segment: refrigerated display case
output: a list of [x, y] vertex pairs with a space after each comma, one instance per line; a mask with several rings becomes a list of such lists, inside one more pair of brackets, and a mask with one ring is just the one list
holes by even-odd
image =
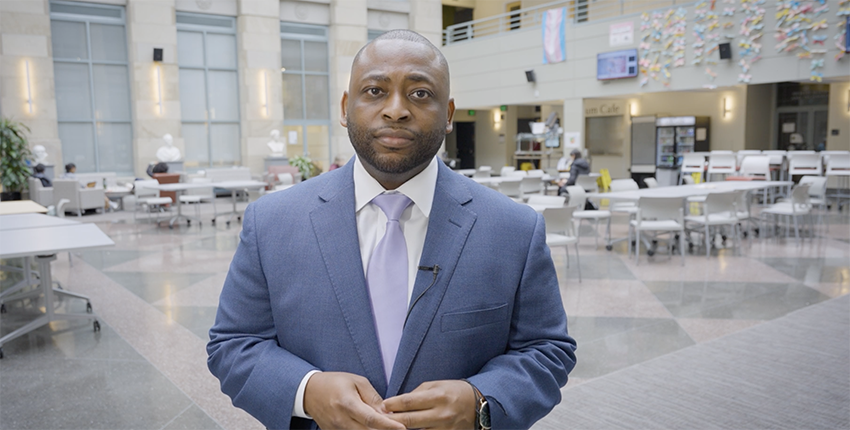
[[678, 182], [678, 170], [681, 165], [684, 154], [692, 152], [705, 152], [709, 150], [709, 139], [710, 117], [680, 116], [678, 117], [661, 117], [656, 120], [657, 134], [657, 166], [659, 170], [656, 176], [659, 184], [674, 185]]

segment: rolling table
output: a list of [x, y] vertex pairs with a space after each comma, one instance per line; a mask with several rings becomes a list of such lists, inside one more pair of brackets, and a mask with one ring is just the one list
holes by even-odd
[[[90, 302], [85, 313], [56, 313], [54, 309], [54, 290], [52, 286], [52, 277], [49, 263], [56, 259], [56, 253], [61, 252], [114, 245], [113, 241], [94, 224], [82, 224], [78, 223], [35, 227], [28, 227], [43, 221], [32, 217], [30, 222], [24, 219], [17, 221], [20, 228], [0, 231], [0, 258], [34, 257], [38, 263], [41, 292], [45, 298], [45, 314], [14, 331], [0, 338], [0, 358], [2, 358], [2, 346], [8, 342], [54, 321], [82, 319], [93, 320], [94, 331], [100, 331], [100, 325], [95, 314], [91, 310]], [[70, 297], [80, 298], [88, 301], [88, 297], [60, 290], [55, 292]], [[5, 217], [1, 217], [0, 223], [5, 223]], [[38, 294], [26, 293], [27, 296]]]
[[217, 188], [227, 189], [231, 191], [232, 211], [219, 214], [216, 216], [229, 215], [229, 219], [225, 222], [229, 226], [234, 216], [241, 222], [242, 215], [243, 214], [237, 211], [236, 202], [236, 192], [240, 190], [260, 189], [265, 188], [268, 184], [264, 182], [251, 180], [243, 180], [239, 181], [227, 181], [208, 184], [203, 184], [208, 187], [211, 185]]
[[184, 218], [190, 224], [193, 219], [202, 224], [201, 219], [182, 214], [182, 205], [179, 197], [186, 191], [190, 189], [209, 188], [215, 184], [207, 183], [170, 183], [168, 184], [154, 184], [142, 186], [143, 188], [154, 189], [161, 191], [171, 191], [175, 192], [176, 202], [173, 203], [177, 206], [177, 214], [173, 216], [169, 221], [169, 228], [173, 229], [175, 223], [179, 222], [180, 218]]

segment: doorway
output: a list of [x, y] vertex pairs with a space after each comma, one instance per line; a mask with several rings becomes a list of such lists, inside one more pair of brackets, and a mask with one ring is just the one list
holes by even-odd
[[784, 150], [814, 150], [819, 149], [819, 145], [826, 142], [828, 127], [829, 85], [791, 82], [776, 83], [776, 133], [775, 149]]
[[459, 169], [476, 169], [475, 158], [475, 122], [455, 122], [453, 131], [456, 135], [456, 158], [458, 158], [460, 163]]

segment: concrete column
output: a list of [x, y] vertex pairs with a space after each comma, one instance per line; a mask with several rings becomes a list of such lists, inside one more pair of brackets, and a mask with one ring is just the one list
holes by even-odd
[[409, 25], [410, 30], [416, 31], [430, 40], [434, 45], [438, 47], [442, 46], [442, 2], [439, 0], [409, 0], [410, 4]]
[[[174, 146], [180, 149], [181, 155], [185, 158], [185, 147], [181, 131], [181, 113], [179, 87], [179, 71], [177, 61], [177, 38], [174, 0], [129, 0], [127, 4], [127, 17], [128, 51], [133, 109], [133, 139], [135, 174], [138, 177], [144, 177], [148, 164], [156, 161], [156, 150], [164, 144], [162, 136], [167, 133], [174, 137]], [[153, 48], [163, 48], [163, 62], [153, 62]]]
[[[354, 154], [354, 150], [349, 140], [347, 129], [339, 125], [341, 114], [340, 102], [344, 91], [348, 90], [351, 67], [354, 57], [362, 46], [367, 43], [367, 0], [332, 0], [330, 7], [331, 22], [329, 43], [331, 52], [330, 61], [331, 139], [331, 149], [334, 155], [342, 155], [347, 158]], [[317, 159], [319, 154], [312, 153], [312, 158]]]
[[281, 68], [280, 16], [280, 5], [278, 0], [239, 0], [238, 5], [237, 30], [240, 91], [242, 165], [250, 168], [253, 174], [260, 174], [264, 168], [264, 158], [270, 154], [267, 144], [270, 140], [270, 131], [276, 129], [282, 132], [283, 112]]
[[56, 173], [61, 173], [63, 164], [61, 143], [58, 137], [57, 112], [55, 94], [49, 7], [47, 0], [2, 0], [0, 4], [0, 71], [0, 115], [21, 122], [30, 128], [31, 133], [27, 135], [30, 146], [44, 145], [49, 155], [47, 161], [55, 165]]

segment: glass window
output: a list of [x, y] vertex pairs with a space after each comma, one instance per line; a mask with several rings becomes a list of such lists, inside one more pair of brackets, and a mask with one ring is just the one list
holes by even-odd
[[127, 62], [125, 31], [123, 26], [96, 24], [90, 24], [91, 40], [92, 56], [93, 60]]
[[181, 111], [182, 115], [182, 132], [185, 144], [184, 167], [188, 169], [202, 169], [206, 167], [236, 165], [241, 163], [240, 122], [235, 24], [235, 18], [185, 13], [177, 13]]
[[62, 143], [63, 163], [76, 163], [78, 172], [114, 171], [120, 175], [130, 175], [134, 173], [129, 72], [123, 7], [108, 5], [90, 5], [57, 1], [50, 3], [54, 72], [54, 82], [56, 93], [59, 137]]
[[52, 20], [51, 24], [53, 55], [56, 58], [79, 59], [88, 59], [87, 49], [86, 28], [86, 23], [82, 22], [76, 22], [58, 21]]
[[321, 26], [291, 23], [281, 23], [281, 46], [282, 84], [284, 111], [284, 131], [296, 131], [297, 142], [288, 142], [288, 151], [290, 156], [305, 154], [309, 156], [320, 166], [329, 166], [331, 155], [330, 150], [330, 136], [329, 55], [328, 35], [327, 27]]

